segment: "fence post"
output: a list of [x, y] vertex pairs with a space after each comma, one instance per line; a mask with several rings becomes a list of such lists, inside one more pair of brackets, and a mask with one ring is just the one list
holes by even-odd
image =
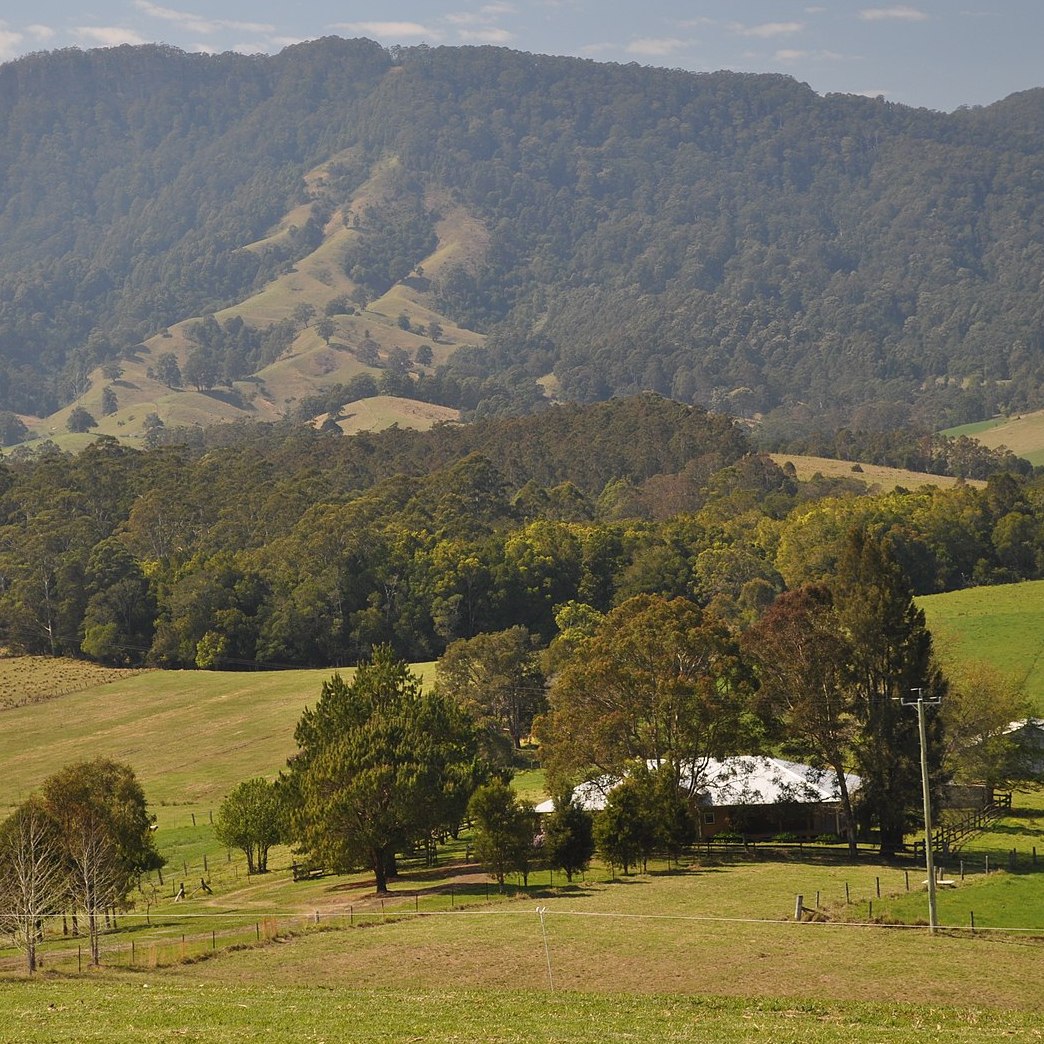
[[850, 895], [849, 884], [846, 880], [845, 885], [846, 904], [850, 904], [851, 900], [850, 899]]
[[905, 870], [905, 887], [907, 892], [911, 891], [910, 890], [909, 870]]
[[878, 875], [875, 880], [876, 880], [876, 897], [880, 899], [881, 893], [880, 877]]
[[804, 909], [803, 904], [803, 894], [797, 894], [795, 900], [794, 917], [795, 921], [801, 921]]
[[974, 911], [970, 911], [970, 915], [971, 931], [973, 935], [975, 932], [975, 922]]

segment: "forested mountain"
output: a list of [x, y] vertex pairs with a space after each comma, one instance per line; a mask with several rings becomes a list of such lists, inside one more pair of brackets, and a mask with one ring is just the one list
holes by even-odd
[[[584, 403], [644, 389], [744, 416], [765, 415], [768, 430], [847, 423], [869, 428], [972, 420], [1000, 408], [1044, 406], [1044, 91], [1031, 91], [985, 108], [941, 114], [853, 96], [820, 96], [788, 77], [686, 72], [537, 56], [488, 47], [383, 49], [370, 42], [329, 38], [289, 48], [277, 56], [190, 55], [160, 46], [35, 54], [0, 68], [0, 409], [44, 416], [77, 398], [134, 429], [147, 410], [121, 415], [126, 403], [154, 403], [158, 390], [190, 386], [266, 417], [294, 411], [308, 395], [368, 374], [386, 390], [484, 414], [527, 412], [540, 406], [545, 390]], [[278, 367], [304, 353], [314, 362], [290, 377]], [[297, 266], [312, 282], [287, 284]]]

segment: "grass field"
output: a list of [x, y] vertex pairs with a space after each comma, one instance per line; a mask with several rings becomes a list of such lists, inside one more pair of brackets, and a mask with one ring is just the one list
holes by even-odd
[[999, 418], [949, 429], [942, 433], [951, 436], [970, 435], [989, 448], [1005, 447], [1036, 465], [1044, 464], [1044, 410], [1008, 418]]
[[37, 656], [24, 656], [16, 658], [0, 657], [0, 708], [7, 708], [44, 701], [73, 692], [81, 691], [140, 674], [139, 670], [121, 670], [79, 660]]
[[[361, 874], [293, 882], [289, 849], [274, 850], [266, 876], [247, 878], [241, 857], [217, 845], [208, 814], [232, 785], [251, 775], [273, 775], [293, 748], [292, 731], [303, 707], [314, 702], [328, 670], [266, 673], [150, 672], [0, 712], [0, 805], [15, 802], [57, 766], [77, 758], [109, 753], [133, 764], [159, 817], [158, 844], [169, 863], [138, 893], [138, 904], [103, 941], [104, 967], [77, 974], [76, 944], [50, 925], [43, 973], [34, 983], [18, 979], [16, 951], [0, 949], [0, 1041], [357, 1041], [402, 1039], [524, 1041], [850, 1041], [979, 1040], [984, 1035], [1044, 1041], [1044, 795], [1019, 798], [1015, 813], [969, 847], [967, 881], [939, 898], [943, 933], [931, 939], [925, 929], [867, 923], [885, 917], [915, 925], [926, 917], [920, 872], [913, 862], [882, 863], [866, 852], [856, 862], [823, 847], [696, 852], [681, 868], [656, 863], [651, 873], [616, 879], [600, 866], [571, 886], [544, 870], [500, 898], [480, 868], [467, 861], [468, 837], [450, 846], [435, 869], [406, 860], [384, 903], [374, 897], [370, 877]], [[1013, 846], [1022, 853], [1016, 872], [981, 873], [986, 854], [998, 867]], [[542, 796], [543, 773], [532, 768], [516, 784], [530, 798]], [[792, 916], [797, 893], [822, 919], [798, 924]], [[186, 880], [188, 901], [173, 903], [175, 883]], [[195, 886], [202, 875], [211, 883], [210, 896]], [[1042, 863], [1034, 870], [1029, 853], [1035, 844]], [[976, 913], [977, 934], [968, 931], [968, 911]]]
[[[807, 481], [818, 473], [827, 478], [850, 478], [865, 482], [870, 490], [876, 492], [888, 492], [899, 486], [913, 490], [927, 485], [946, 488], [956, 485], [959, 480], [953, 477], [932, 475], [903, 469], [863, 463], [858, 465], [858, 470], [854, 470], [855, 464], [850, 461], [841, 461], [828, 458], [777, 453], [769, 455], [780, 467], [788, 462], [794, 465], [798, 480]], [[972, 480], [967, 483], [974, 486], [985, 486], [984, 482]]]
[[1019, 678], [1038, 713], [1044, 713], [1044, 581], [1031, 581], [1015, 584], [969, 589], [918, 598], [917, 602], [923, 608], [943, 663], [982, 659]]
[[[0, 811], [19, 802], [59, 765], [100, 755], [122, 760], [133, 766], [164, 826], [180, 807], [182, 821], [190, 811], [210, 811], [235, 784], [253, 775], [275, 776], [295, 749], [292, 732], [305, 706], [314, 704], [331, 670], [227, 673], [190, 671], [130, 673], [117, 680], [91, 684], [92, 666], [74, 661], [57, 661], [55, 686], [69, 692], [59, 699], [0, 710], [0, 758], [6, 770], [0, 774]], [[3, 692], [18, 692], [21, 673], [43, 691], [40, 661], [34, 658], [0, 659], [0, 676], [8, 679]], [[428, 678], [434, 667], [421, 664], [416, 671]]]

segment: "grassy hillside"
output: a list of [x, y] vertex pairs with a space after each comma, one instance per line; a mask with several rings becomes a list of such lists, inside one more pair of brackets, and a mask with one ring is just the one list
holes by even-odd
[[984, 445], [990, 448], [1006, 447], [1035, 465], [1044, 465], [1044, 411], [1035, 411], [1003, 419], [996, 419], [949, 429], [943, 434], [957, 436], [964, 434], [975, 438]]
[[[478, 221], [447, 199], [440, 201], [437, 248], [418, 267], [426, 276], [403, 280], [355, 314], [335, 314], [335, 332], [327, 344], [310, 325], [302, 325], [288, 350], [250, 377], [203, 393], [188, 385], [174, 390], [149, 375], [163, 353], [173, 353], [182, 368], [195, 345], [188, 332], [202, 317], [190, 317], [147, 339], [120, 363], [124, 372], [115, 382], [106, 378], [99, 367], [90, 374], [89, 386], [76, 400], [48, 417], [26, 419], [34, 436], [50, 438], [66, 449], [80, 448], [98, 433], [133, 441], [142, 437], [145, 417], [154, 413], [168, 426], [205, 426], [237, 419], [275, 420], [289, 412], [300, 398], [367, 372], [379, 378], [382, 368], [361, 363], [353, 351], [364, 341], [376, 343], [379, 362], [395, 349], [405, 349], [412, 357], [422, 344], [432, 348], [432, 366], [444, 362], [461, 344], [482, 345], [484, 335], [456, 324], [433, 305], [431, 282], [450, 265], [477, 263], [487, 246], [488, 235]], [[259, 329], [288, 318], [304, 304], [321, 317], [329, 300], [352, 295], [361, 289], [344, 273], [342, 260], [346, 247], [359, 236], [344, 216], [395, 196], [389, 181], [398, 166], [385, 160], [375, 165], [372, 176], [328, 218], [319, 246], [246, 298], [215, 313], [219, 323], [237, 317]], [[426, 428], [441, 420], [456, 419], [458, 411], [437, 407], [420, 408], [407, 399], [398, 405], [383, 398], [357, 421], [341, 425], [348, 432], [392, 426]], [[243, 247], [259, 255], [279, 247], [291, 229], [306, 222], [310, 205], [300, 204], [283, 216], [264, 238]], [[340, 154], [306, 174], [304, 181], [309, 200], [322, 200], [329, 169], [343, 158]], [[83, 406], [99, 422], [89, 435], [70, 435], [66, 427], [69, 415], [76, 406]], [[118, 408], [106, 416], [101, 397], [107, 387], [116, 393]], [[442, 327], [437, 342], [422, 332], [434, 321]], [[397, 322], [400, 315], [408, 315], [413, 329], [404, 331]]]
[[122, 679], [139, 675], [141, 671], [112, 668], [81, 660], [36, 656], [0, 657], [0, 709], [46, 701], [64, 695], [98, 687]]
[[[212, 810], [235, 784], [253, 775], [275, 776], [294, 749], [293, 730], [305, 705], [314, 705], [329, 670], [236, 673], [153, 671], [83, 688], [88, 675], [78, 674], [75, 689], [59, 699], [0, 711], [0, 760], [6, 768], [0, 776], [0, 811], [20, 801], [59, 765], [103, 754], [129, 763], [139, 776], [162, 826], [171, 806], [203, 811]], [[21, 672], [29, 678], [39, 660], [21, 659], [0, 661], [7, 678]], [[73, 672], [58, 660], [53, 690], [60, 688], [63, 673]], [[420, 667], [419, 674], [429, 676], [431, 667]]]
[[[899, 486], [909, 489], [917, 489], [926, 485], [948, 488], [957, 484], [962, 480], [948, 476], [940, 476], [898, 468], [819, 457], [779, 453], [769, 455], [780, 467], [789, 462], [794, 465], [799, 480], [806, 481], [818, 474], [828, 478], [850, 478], [865, 482], [872, 492], [888, 492]], [[978, 480], [972, 480], [967, 484], [980, 487], [986, 484]]]
[[[121, 916], [120, 931], [103, 937], [104, 967], [94, 975], [77, 977], [75, 941], [48, 934], [43, 977], [35, 983], [10, 981], [16, 954], [0, 950], [0, 1036], [27, 1042], [222, 1039], [278, 1044], [306, 1040], [587, 1041], [622, 1040], [837, 1042], [922, 1040], [926, 1031], [960, 1043], [980, 1040], [984, 1028], [1020, 1040], [1037, 1040], [1044, 1000], [1044, 961], [1036, 960], [1043, 931], [1040, 873], [974, 875], [945, 900], [942, 923], [963, 926], [969, 901], [979, 913], [980, 935], [957, 929], [939, 936], [867, 923], [867, 903], [888, 904], [909, 922], [923, 919], [923, 895], [906, 891], [905, 865], [846, 859], [816, 850], [696, 855], [681, 868], [654, 863], [652, 873], [616, 879], [600, 866], [571, 886], [541, 870], [533, 875], [530, 889], [502, 899], [490, 893], [482, 870], [464, 862], [465, 837], [432, 870], [407, 861], [386, 905], [375, 900], [366, 874], [293, 883], [286, 849], [278, 851], [265, 878], [245, 878], [238, 855], [228, 862], [204, 814], [189, 824], [189, 812], [206, 810], [235, 782], [250, 775], [275, 773], [292, 747], [292, 729], [303, 705], [314, 701], [326, 671], [273, 673], [152, 672], [0, 713], [0, 803], [8, 804], [61, 762], [107, 753], [133, 763], [159, 816], [158, 844], [168, 861], [166, 878], [146, 882], [150, 908]], [[1044, 830], [1044, 807], [1020, 801], [1018, 816], [1004, 823], [969, 858], [1026, 846]], [[791, 917], [797, 892], [829, 920], [796, 924]], [[172, 889], [179, 878], [190, 883], [188, 902], [173, 904]], [[1001, 925], [1035, 930], [1015, 938], [988, 930]], [[191, 887], [203, 873], [212, 882], [212, 896]], [[94, 1017], [69, 1019], [82, 1008]], [[537, 906], [545, 910], [545, 938]]]
[[1044, 712], [1044, 580], [1016, 584], [974, 588], [919, 598], [918, 603], [924, 610], [944, 661], [983, 660], [1019, 677], [1039, 713]]

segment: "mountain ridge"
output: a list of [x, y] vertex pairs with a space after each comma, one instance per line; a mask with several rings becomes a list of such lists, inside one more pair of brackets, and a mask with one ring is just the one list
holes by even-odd
[[[105, 367], [170, 348], [185, 363], [192, 348], [155, 340], [211, 316], [225, 324], [268, 295], [271, 308], [255, 324], [288, 322], [297, 303], [311, 303], [316, 313], [283, 333], [285, 352], [323, 317], [325, 289], [354, 295], [363, 324], [337, 320], [371, 362], [328, 370], [266, 400], [276, 415], [295, 411], [303, 398], [364, 372], [403, 396], [403, 374], [423, 398], [479, 416], [539, 409], [549, 383], [562, 398], [583, 402], [648, 390], [762, 422], [771, 436], [795, 425], [941, 426], [1044, 405], [1044, 311], [1037, 286], [1044, 261], [1043, 89], [1022, 92], [989, 106], [943, 114], [855, 96], [820, 95], [779, 74], [695, 73], [538, 56], [496, 48], [394, 48], [333, 37], [291, 47], [274, 57], [194, 56], [156, 46], [34, 55], [0, 67], [0, 100], [9, 118], [0, 135], [0, 190], [0, 409], [47, 417], [40, 430], [61, 429], [75, 401], [99, 420]], [[265, 349], [255, 346], [217, 377], [244, 398], [257, 391]], [[324, 266], [326, 282], [291, 304], [285, 286]], [[425, 345], [433, 350], [430, 364], [401, 356]], [[417, 330], [395, 329], [413, 308]], [[292, 357], [326, 351], [303, 343]], [[427, 337], [430, 322], [453, 336]]]

